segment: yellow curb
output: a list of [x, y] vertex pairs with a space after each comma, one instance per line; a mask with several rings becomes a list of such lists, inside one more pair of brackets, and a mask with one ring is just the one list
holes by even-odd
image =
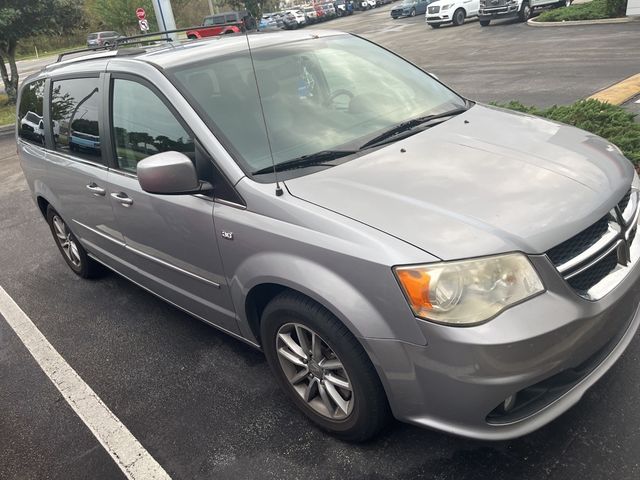
[[599, 91], [587, 98], [615, 105], [620, 105], [624, 103], [639, 94], [640, 94], [640, 73], [639, 73], [609, 87]]

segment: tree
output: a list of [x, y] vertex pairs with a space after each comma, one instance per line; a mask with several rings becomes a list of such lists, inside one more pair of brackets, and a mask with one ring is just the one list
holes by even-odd
[[144, 8], [146, 12], [146, 16], [151, 26], [155, 24], [153, 6], [151, 0], [87, 0], [87, 9], [93, 17], [99, 21], [99, 27], [108, 30], [115, 30], [122, 34], [135, 34], [140, 33], [138, 27], [138, 20], [135, 14], [136, 9], [140, 7]]
[[[0, 5], [0, 72], [10, 104], [16, 102], [18, 82], [19, 78], [15, 57], [16, 49], [19, 41], [27, 37], [44, 34], [60, 35], [82, 26], [82, 4], [76, 0], [1, 0]], [[7, 69], [6, 61], [9, 65], [9, 69]]]

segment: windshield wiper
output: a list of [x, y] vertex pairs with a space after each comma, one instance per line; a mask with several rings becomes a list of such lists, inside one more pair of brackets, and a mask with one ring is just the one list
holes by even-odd
[[[324, 150], [311, 154], [305, 155], [279, 163], [274, 166], [267, 166], [251, 173], [257, 175], [271, 173], [274, 171], [282, 171], [295, 169], [313, 165], [319, 165], [325, 162], [347, 156], [358, 152], [358, 150]], [[335, 166], [330, 164], [326, 164], [326, 166]]]
[[379, 135], [369, 140], [360, 147], [360, 150], [375, 146], [395, 140], [395, 137], [405, 132], [409, 132], [419, 126], [422, 126], [435, 120], [457, 115], [465, 112], [469, 109], [466, 107], [462, 108], [459, 108], [438, 114], [430, 115], [417, 118], [403, 122], [391, 128]]

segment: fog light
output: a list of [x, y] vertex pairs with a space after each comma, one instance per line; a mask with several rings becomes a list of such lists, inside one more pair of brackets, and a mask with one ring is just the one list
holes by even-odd
[[509, 412], [515, 406], [516, 400], [516, 394], [515, 394], [506, 398], [503, 404], [503, 408], [504, 412]]

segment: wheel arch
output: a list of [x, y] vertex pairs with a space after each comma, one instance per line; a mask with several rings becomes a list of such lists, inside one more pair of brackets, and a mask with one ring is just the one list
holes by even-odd
[[[297, 292], [313, 300], [331, 313], [357, 338], [381, 338], [400, 339], [420, 344], [426, 343], [423, 336], [416, 323], [411, 321], [387, 321], [383, 314], [363, 291], [326, 265], [320, 264], [310, 259], [286, 253], [262, 252], [245, 259], [236, 269], [229, 283], [230, 291], [237, 313], [240, 330], [245, 337], [259, 344], [260, 315], [270, 300], [286, 289]], [[378, 296], [384, 294], [373, 294], [373, 301]], [[407, 304], [408, 318], [412, 317]]]

